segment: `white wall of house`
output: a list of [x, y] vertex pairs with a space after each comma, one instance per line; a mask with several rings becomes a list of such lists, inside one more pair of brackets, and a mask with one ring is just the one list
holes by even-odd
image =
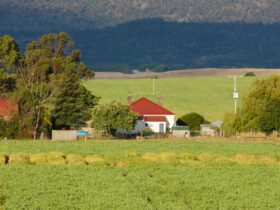
[[166, 117], [167, 121], [168, 121], [167, 124], [167, 128], [173, 129], [172, 128], [175, 124], [175, 115], [143, 115], [146, 116], [162, 116]]
[[166, 133], [167, 123], [165, 122], [145, 122], [147, 123], [149, 128], [154, 132], [156, 133], [160, 133], [160, 126], [162, 123], [163, 127], [163, 133]]

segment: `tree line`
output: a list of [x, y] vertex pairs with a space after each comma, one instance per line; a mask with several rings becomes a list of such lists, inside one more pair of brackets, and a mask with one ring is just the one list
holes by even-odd
[[18, 105], [20, 111], [14, 114], [9, 121], [0, 120], [0, 124], [2, 135], [9, 137], [32, 138], [36, 139], [43, 135], [49, 135], [52, 129], [68, 129], [71, 127], [78, 127], [84, 124], [91, 119], [91, 109], [98, 103], [98, 97], [95, 96], [81, 85], [82, 79], [90, 79], [94, 77], [94, 72], [85, 65], [81, 60], [81, 52], [74, 48], [74, 43], [66, 33], [42, 35], [42, 37], [27, 44], [25, 51], [22, 54], [18, 45], [14, 39], [7, 35], [0, 37], [0, 98], [8, 98]]

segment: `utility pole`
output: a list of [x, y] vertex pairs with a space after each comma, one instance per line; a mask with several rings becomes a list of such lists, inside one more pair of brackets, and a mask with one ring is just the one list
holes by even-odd
[[155, 76], [153, 76], [153, 96], [155, 96]]
[[234, 111], [236, 115], [237, 113], [237, 102], [239, 98], [239, 93], [237, 87], [237, 78], [242, 78], [243, 76], [243, 75], [241, 76], [231, 76], [229, 77], [234, 79], [234, 88], [233, 92], [234, 106]]

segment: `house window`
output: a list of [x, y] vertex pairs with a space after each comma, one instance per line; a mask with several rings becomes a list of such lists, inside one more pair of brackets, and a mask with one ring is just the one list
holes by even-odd
[[148, 127], [148, 123], [145, 123], [145, 127]]

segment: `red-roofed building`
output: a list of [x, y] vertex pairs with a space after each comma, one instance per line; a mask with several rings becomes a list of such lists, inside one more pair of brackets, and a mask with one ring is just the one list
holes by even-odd
[[0, 98], [0, 116], [4, 118], [6, 120], [8, 120], [11, 116], [14, 113], [18, 111], [18, 105], [14, 103], [9, 99], [5, 98]]
[[175, 122], [175, 114], [158, 104], [146, 98], [140, 98], [140, 99], [130, 104], [130, 110], [135, 113], [139, 115], [139, 119], [135, 128], [135, 132], [143, 130], [145, 127], [149, 127], [152, 130], [157, 133], [166, 133], [167, 129], [171, 129], [173, 126]]

